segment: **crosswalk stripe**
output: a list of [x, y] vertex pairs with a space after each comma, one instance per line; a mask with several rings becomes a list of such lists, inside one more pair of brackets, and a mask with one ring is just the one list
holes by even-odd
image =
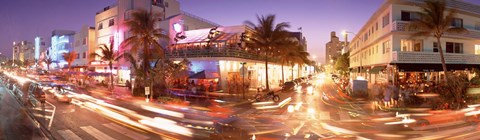
[[58, 130], [57, 133], [62, 136], [65, 140], [82, 140], [82, 139], [70, 130]]
[[142, 140], [149, 139], [149, 137], [142, 135], [131, 130], [125, 128], [113, 123], [108, 123], [110, 124], [103, 124], [104, 126], [113, 130], [117, 132], [125, 135], [133, 139], [138, 140]]
[[91, 126], [86, 126], [82, 127], [79, 127], [83, 130], [94, 137], [99, 140], [115, 140], [115, 139], [102, 132], [95, 128]]

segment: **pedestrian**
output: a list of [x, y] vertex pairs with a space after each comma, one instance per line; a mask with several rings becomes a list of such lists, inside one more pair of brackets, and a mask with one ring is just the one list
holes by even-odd
[[393, 94], [392, 99], [393, 97], [393, 105], [394, 107], [398, 107], [398, 102], [400, 94], [399, 87], [398, 88], [398, 83], [394, 83], [396, 84], [393, 84], [392, 88]]
[[389, 81], [387, 85], [385, 86], [384, 93], [384, 99], [383, 99], [385, 107], [390, 107], [391, 96], [393, 91], [392, 90], [393, 88], [392, 81]]
[[127, 89], [131, 90], [129, 89], [131, 89], [131, 84], [129, 80], [126, 80], [126, 85]]

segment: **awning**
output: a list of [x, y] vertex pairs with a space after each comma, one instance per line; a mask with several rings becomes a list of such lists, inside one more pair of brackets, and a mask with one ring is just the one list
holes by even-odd
[[369, 72], [371, 74], [377, 74], [384, 69], [385, 69], [385, 66], [376, 66], [372, 68]]
[[[434, 72], [443, 71], [442, 64], [425, 64], [405, 63], [396, 63], [398, 64], [393, 64], [391, 65], [396, 65], [399, 71], [402, 72]], [[480, 65], [476, 64], [446, 64], [447, 69], [448, 71], [457, 70], [464, 70], [474, 68], [480, 69]]]
[[189, 77], [189, 79], [213, 79], [218, 78], [220, 77], [218, 73], [219, 72], [210, 72], [203, 71], [199, 72]]

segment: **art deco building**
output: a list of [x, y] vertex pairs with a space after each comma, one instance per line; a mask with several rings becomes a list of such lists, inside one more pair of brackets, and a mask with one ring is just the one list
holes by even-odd
[[98, 47], [96, 44], [95, 40], [96, 38], [95, 33], [95, 29], [96, 28], [85, 25], [74, 35], [74, 45], [73, 49], [78, 55], [77, 54], [77, 58], [73, 63], [71, 67], [77, 71], [84, 71], [88, 67], [89, 63], [93, 61], [95, 59], [89, 56], [89, 55], [95, 51]]
[[[219, 26], [219, 25], [194, 15], [181, 11], [179, 2], [175, 0], [118, 0], [115, 4], [104, 8], [100, 11], [96, 13], [95, 20], [95, 24], [96, 47], [100, 44], [111, 44], [108, 42], [113, 41], [114, 46], [114, 50], [126, 51], [119, 48], [119, 44], [124, 40], [132, 36], [129, 30], [124, 24], [125, 21], [131, 18], [132, 12], [138, 9], [142, 9], [162, 14], [162, 19], [156, 27], [163, 29], [170, 38], [170, 40], [166, 40], [159, 42], [164, 46], [172, 45], [177, 34], [183, 34], [183, 30], [190, 30], [202, 28], [207, 28]], [[129, 79], [130, 79], [130, 64], [122, 60], [114, 66], [113, 73], [119, 77], [117, 82], [122, 83]], [[99, 62], [95, 62], [90, 65], [97, 72], [109, 72], [105, 63]]]
[[407, 30], [406, 25], [413, 20], [418, 19], [417, 12], [421, 11], [419, 5], [423, 5], [425, 1], [419, 0], [386, 0], [381, 6], [370, 18], [361, 29], [349, 45], [350, 53], [350, 66], [352, 73], [352, 78], [362, 76], [371, 82], [385, 82], [389, 81], [405, 83], [405, 82], [428, 81], [439, 81], [444, 77], [443, 75], [439, 51], [443, 51], [448, 71], [466, 72], [474, 68], [479, 68], [480, 60], [480, 10], [480, 6], [462, 1], [454, 0], [447, 0], [446, 2], [448, 9], [457, 9], [457, 13], [450, 26], [464, 27], [470, 32], [462, 34], [445, 34], [440, 43], [441, 43], [443, 50], [439, 50], [437, 42], [434, 37], [421, 37], [411, 38], [415, 30]]

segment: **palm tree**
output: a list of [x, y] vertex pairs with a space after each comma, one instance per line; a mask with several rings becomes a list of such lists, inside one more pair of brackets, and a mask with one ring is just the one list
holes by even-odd
[[251, 37], [246, 44], [250, 44], [246, 47], [252, 48], [254, 50], [260, 50], [265, 56], [265, 62], [266, 84], [266, 90], [270, 90], [269, 86], [268, 73], [268, 65], [269, 57], [274, 53], [278, 51], [278, 47], [282, 45], [284, 39], [288, 38], [288, 32], [285, 30], [291, 26], [285, 22], [278, 23], [280, 24], [275, 24], [275, 15], [269, 15], [265, 16], [257, 16], [258, 23], [257, 25], [250, 21], [246, 21], [245, 24], [253, 28], [253, 33], [252, 31]]
[[70, 69], [72, 64], [77, 58], [78, 53], [75, 52], [77, 51], [69, 51], [71, 52], [63, 53], [62, 55], [66, 62], [67, 62], [67, 67], [69, 71]]
[[140, 57], [138, 59], [142, 61], [142, 71], [145, 72], [144, 78], [146, 82], [146, 80], [149, 72], [148, 72], [151, 68], [150, 64], [149, 64], [153, 57], [157, 57], [163, 59], [165, 55], [164, 47], [159, 43], [160, 39], [168, 39], [168, 35], [162, 34], [162, 30], [159, 28], [155, 28], [155, 26], [161, 19], [160, 13], [152, 13], [142, 9], [133, 12], [131, 18], [124, 23], [130, 30], [132, 36], [128, 38], [121, 43], [121, 47], [124, 49], [130, 49], [131, 54], [136, 54]]
[[[428, 36], [426, 37], [433, 35], [437, 39], [437, 43], [441, 60], [443, 70], [446, 76], [447, 74], [447, 70], [444, 57], [443, 52], [442, 46], [440, 41], [443, 35], [447, 33], [463, 33], [468, 31], [462, 26], [461, 27], [453, 26], [452, 27], [452, 23], [456, 14], [456, 10], [450, 8], [447, 15], [445, 15], [445, 11], [447, 11], [446, 4], [445, 6], [445, 1], [437, 0], [427, 0], [424, 5], [421, 5], [422, 12], [418, 13], [420, 18], [412, 22], [408, 26], [409, 28], [418, 30], [411, 37], [422, 36]], [[447, 76], [444, 81], [447, 82]]]
[[53, 61], [50, 57], [47, 57], [41, 60], [41, 61], [46, 63], [47, 67], [47, 71], [49, 71], [49, 68], [51, 64], [56, 62], [57, 61]]
[[91, 57], [98, 58], [102, 61], [107, 62], [110, 70], [110, 76], [111, 88], [113, 88], [113, 63], [121, 58], [121, 56], [118, 52], [113, 50], [113, 40], [110, 44], [110, 46], [104, 45], [106, 44], [102, 44], [98, 47], [100, 48], [100, 53], [95, 52], [90, 54]]
[[292, 58], [296, 57], [300, 57], [300, 56], [303, 51], [302, 47], [298, 41], [292, 38], [288, 38], [290, 39], [283, 40], [285, 41], [281, 49], [278, 50], [278, 59], [281, 64], [282, 74], [282, 81], [285, 82], [284, 73], [284, 66], [285, 64], [289, 64]]

